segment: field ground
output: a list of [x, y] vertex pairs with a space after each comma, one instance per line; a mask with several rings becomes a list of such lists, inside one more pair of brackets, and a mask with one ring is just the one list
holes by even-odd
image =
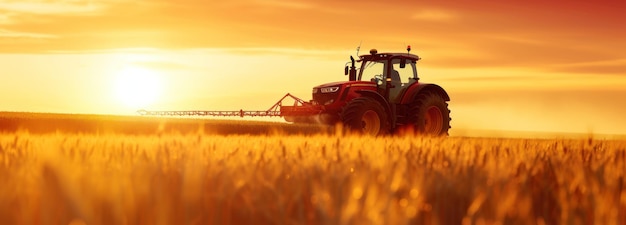
[[380, 137], [344, 136], [327, 127], [293, 125], [277, 123], [189, 120], [98, 116], [6, 113], [0, 115], [0, 218], [0, 224], [377, 224], [626, 224], [626, 140], [602, 140], [590, 138], [564, 139], [480, 138], [467, 137], [425, 138], [412, 136]]

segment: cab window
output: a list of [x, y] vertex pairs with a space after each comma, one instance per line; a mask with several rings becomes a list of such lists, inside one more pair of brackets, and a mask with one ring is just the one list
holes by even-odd
[[404, 68], [400, 68], [400, 64], [401, 60], [399, 59], [393, 59], [392, 62], [392, 79], [394, 79], [393, 73], [394, 70], [398, 72], [398, 78], [401, 83], [409, 83], [413, 81], [414, 81], [415, 76], [416, 72], [416, 62], [412, 60], [406, 60], [406, 63]]
[[362, 81], [374, 81], [374, 78], [378, 78], [381, 79], [381, 77], [384, 73], [384, 69], [385, 63], [373, 61], [368, 61], [370, 62], [366, 62], [366, 63], [363, 67], [361, 78]]

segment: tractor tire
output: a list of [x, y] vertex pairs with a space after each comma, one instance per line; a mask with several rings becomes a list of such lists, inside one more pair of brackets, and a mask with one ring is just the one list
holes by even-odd
[[424, 93], [419, 93], [409, 110], [408, 121], [413, 131], [419, 134], [431, 136], [449, 136], [448, 131], [450, 128], [450, 110], [448, 109], [448, 105], [443, 97], [437, 94], [429, 92]]
[[377, 135], [383, 135], [388, 133], [390, 129], [389, 120], [386, 111], [380, 103], [373, 99], [365, 97], [359, 97], [350, 101], [342, 110], [341, 117], [343, 124], [348, 130], [356, 133], [376, 136]]

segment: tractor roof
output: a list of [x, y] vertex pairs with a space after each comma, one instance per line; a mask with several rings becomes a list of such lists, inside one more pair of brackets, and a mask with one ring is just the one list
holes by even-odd
[[363, 55], [359, 56], [360, 60], [358, 61], [368, 60], [366, 61], [377, 60], [394, 58], [398, 57], [399, 58], [404, 58], [413, 60], [417, 61], [421, 59], [419, 56], [413, 54], [405, 53], [373, 53], [375, 54]]

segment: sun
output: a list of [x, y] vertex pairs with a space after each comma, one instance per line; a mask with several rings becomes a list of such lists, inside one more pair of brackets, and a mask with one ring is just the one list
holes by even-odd
[[159, 74], [155, 71], [139, 67], [126, 67], [118, 72], [115, 87], [115, 94], [118, 100], [127, 107], [133, 107], [137, 109], [149, 106], [157, 101], [161, 94], [162, 90], [162, 83]]

